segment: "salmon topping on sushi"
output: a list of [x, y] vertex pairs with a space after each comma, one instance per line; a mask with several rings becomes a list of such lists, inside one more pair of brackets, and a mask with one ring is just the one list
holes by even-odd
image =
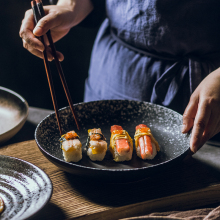
[[90, 136], [90, 140], [94, 140], [98, 141], [101, 140], [105, 140], [105, 136], [104, 138], [103, 134], [97, 133], [92, 133]]
[[75, 131], [70, 131], [68, 132], [61, 137], [65, 138], [67, 140], [79, 138], [79, 137]]
[[116, 148], [118, 153], [121, 154], [125, 153], [130, 151], [130, 147], [128, 141], [129, 140], [123, 139], [119, 139], [117, 140], [116, 141]]
[[[128, 133], [124, 130], [123, 129], [121, 126], [117, 125], [113, 125], [112, 127], [111, 125], [111, 131], [112, 135], [115, 140], [116, 149], [119, 154], [126, 152], [129, 152], [130, 150], [130, 148], [128, 140], [130, 136], [129, 135], [127, 136]], [[133, 140], [130, 137], [131, 141]]]
[[123, 131], [123, 128], [121, 126], [117, 125], [113, 125], [112, 127], [111, 125], [111, 131], [110, 129], [111, 133], [118, 131]]
[[[130, 147], [127, 139], [124, 139], [123, 136], [120, 140], [120, 138], [115, 140], [116, 144], [116, 149], [119, 154], [122, 154], [130, 151]], [[114, 136], [116, 134], [123, 135], [123, 128], [121, 126], [117, 125], [113, 125], [112, 127], [111, 125], [111, 132]]]
[[128, 160], [131, 160], [133, 151], [133, 141], [127, 132], [128, 131], [123, 130], [123, 129], [121, 126], [117, 125], [113, 125], [112, 127], [111, 125], [111, 129], [110, 150], [111, 154], [112, 152], [113, 157], [116, 162]]
[[143, 159], [152, 159], [156, 156], [157, 152], [158, 151], [160, 150], [157, 141], [156, 141], [151, 133], [150, 128], [143, 124], [139, 124], [141, 125], [136, 126], [136, 130], [134, 138], [135, 140], [135, 144], [137, 155]]

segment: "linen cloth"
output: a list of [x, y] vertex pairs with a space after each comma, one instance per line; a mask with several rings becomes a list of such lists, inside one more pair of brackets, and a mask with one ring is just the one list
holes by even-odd
[[[149, 214], [149, 215], [137, 217], [135, 219], [139, 219], [137, 218], [144, 219], [148, 219], [148, 217], [167, 217], [176, 219], [191, 220], [219, 220], [220, 218], [220, 206], [216, 207], [218, 208], [210, 208], [198, 209], [186, 211], [180, 211], [162, 212], [157, 212]], [[122, 220], [131, 220], [135, 218], [126, 218]]]

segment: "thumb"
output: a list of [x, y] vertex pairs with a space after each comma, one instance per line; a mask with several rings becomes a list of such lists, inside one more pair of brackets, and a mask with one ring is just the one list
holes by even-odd
[[56, 26], [57, 26], [57, 20], [55, 16], [55, 13], [51, 13], [49, 14], [48, 14], [39, 20], [33, 31], [33, 34], [36, 36], [41, 36], [47, 33], [49, 30], [50, 29]]

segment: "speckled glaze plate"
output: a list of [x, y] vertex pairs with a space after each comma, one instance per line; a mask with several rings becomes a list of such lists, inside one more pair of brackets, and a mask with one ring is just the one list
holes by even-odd
[[22, 127], [27, 119], [29, 106], [26, 100], [18, 94], [6, 88], [2, 87], [0, 87], [0, 144], [4, 143], [5, 142], [15, 135]]
[[9, 219], [12, 220], [26, 219], [33, 216], [39, 211], [47, 204], [51, 197], [52, 193], [52, 185], [51, 181], [47, 175], [40, 169], [34, 165], [30, 163], [23, 160], [12, 157], [0, 155], [0, 196], [4, 202], [4, 211], [0, 215], [0, 219], [3, 220]]
[[[78, 131], [69, 107], [64, 108], [59, 110], [62, 127], [65, 132], [75, 130], [78, 134], [82, 143], [83, 149], [83, 156], [82, 160], [76, 163], [69, 163], [64, 161], [59, 141], [60, 136], [54, 112], [41, 121], [38, 125], [35, 132], [35, 138], [36, 142], [44, 156], [48, 158], [53, 163], [65, 171], [84, 177], [89, 177], [98, 180], [102, 180], [110, 182], [125, 182], [139, 180], [147, 177], [164, 169], [168, 169], [176, 163], [185, 157], [189, 149], [189, 135], [185, 135], [181, 133], [182, 120], [182, 116], [176, 112], [161, 106], [145, 102], [121, 100], [108, 100], [102, 101], [75, 104], [74, 107], [77, 113], [80, 126], [80, 130]], [[112, 160], [111, 154], [108, 151], [105, 158], [102, 162], [94, 162], [90, 160], [85, 151], [88, 129], [95, 128], [101, 128], [102, 132], [105, 136], [109, 145], [110, 137], [110, 127], [115, 124], [120, 125], [129, 133], [133, 139], [135, 131], [135, 126], [141, 123], [148, 125], [151, 129], [152, 133], [158, 142], [161, 150], [153, 160], [149, 160], [143, 161], [134, 153], [131, 161], [118, 163]]]

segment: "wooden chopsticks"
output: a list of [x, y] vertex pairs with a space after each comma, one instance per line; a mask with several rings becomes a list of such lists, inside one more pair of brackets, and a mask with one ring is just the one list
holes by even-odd
[[[53, 42], [51, 34], [49, 30], [46, 34], [51, 48], [52, 54], [54, 58], [59, 75], [69, 104], [72, 113], [76, 124], [79, 131], [79, 125], [77, 119], [76, 114], [74, 110], [72, 101], [67, 84], [65, 78], [62, 68], [57, 56], [55, 46]], [[44, 37], [42, 36], [41, 35], [41, 40], [44, 45], [45, 49], [43, 53], [44, 61], [45, 68], [49, 86], [53, 104], [57, 120], [60, 133], [62, 135], [63, 133], [60, 121], [60, 119], [57, 104], [54, 87], [53, 85], [51, 72], [50, 69], [46, 51], [46, 45], [44, 41]], [[33, 12], [36, 24], [45, 15], [43, 7], [41, 0], [33, 0], [32, 2], [31, 0], [31, 5]]]

